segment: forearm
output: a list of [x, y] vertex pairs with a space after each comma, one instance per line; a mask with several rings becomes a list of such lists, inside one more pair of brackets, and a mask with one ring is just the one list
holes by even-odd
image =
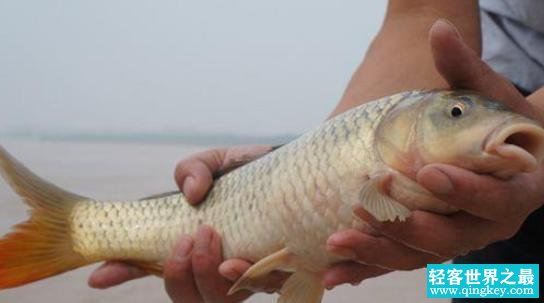
[[446, 83], [435, 69], [429, 45], [427, 41], [428, 33], [431, 26], [437, 19], [442, 18], [449, 20], [457, 26], [464, 40], [479, 53], [481, 48], [481, 39], [478, 4], [476, 0], [390, 0], [385, 18], [381, 29], [369, 48], [362, 63], [355, 72], [341, 100], [332, 115], [337, 114], [360, 104], [383, 96], [410, 89], [427, 89], [445, 87]]

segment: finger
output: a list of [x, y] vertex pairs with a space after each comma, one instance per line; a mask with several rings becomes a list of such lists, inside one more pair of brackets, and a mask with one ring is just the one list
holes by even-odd
[[222, 262], [221, 249], [221, 244], [219, 236], [213, 229], [207, 226], [202, 226], [197, 232], [195, 239], [195, 243], [192, 258], [192, 266], [196, 284], [205, 302], [238, 302], [250, 296], [252, 292], [246, 291], [240, 291], [227, 298], [227, 293], [232, 284], [219, 273], [219, 267]]
[[465, 254], [472, 250], [480, 249], [491, 243], [511, 237], [517, 230], [509, 224], [503, 224], [479, 218], [464, 212], [458, 212], [449, 216], [438, 215], [423, 211], [413, 211], [410, 217], [405, 222], [379, 222], [367, 212], [362, 209], [358, 208], [356, 214], [385, 236], [412, 248], [448, 259], [460, 255]]
[[327, 250], [331, 253], [350, 258], [368, 265], [376, 265], [387, 268], [397, 270], [413, 270], [424, 266], [429, 263], [440, 263], [446, 260], [440, 257], [413, 249], [385, 237], [375, 237], [353, 229], [339, 232], [332, 235], [327, 242]]
[[363, 280], [382, 275], [387, 273], [391, 271], [391, 270], [375, 266], [364, 265], [359, 263], [351, 262], [343, 262], [334, 265], [325, 272], [323, 280], [323, 285], [329, 290], [336, 286], [347, 283], [354, 285], [360, 284]]
[[[261, 279], [252, 283], [250, 290], [256, 292], [264, 292], [271, 293], [275, 292], [281, 288], [285, 281], [290, 275], [290, 273], [283, 272], [279, 271], [273, 271]], [[232, 282], [236, 282], [251, 265], [251, 264], [243, 260], [237, 259], [231, 259], [222, 263], [219, 268], [219, 272], [227, 279]]]
[[178, 186], [181, 190], [186, 198], [190, 203], [195, 204], [202, 200], [213, 183], [213, 172], [219, 170], [223, 162], [224, 152], [223, 150], [211, 150], [193, 156], [181, 161], [177, 166], [175, 172], [175, 179]]
[[523, 218], [536, 207], [537, 194], [541, 191], [537, 183], [538, 176], [541, 172], [530, 174], [519, 174], [506, 181], [484, 175], [479, 175], [467, 170], [450, 165], [432, 164], [420, 169], [416, 177], [418, 182], [441, 200], [476, 216], [495, 221], [508, 221], [514, 219]]
[[246, 271], [251, 267], [251, 263], [240, 259], [229, 259], [220, 264], [218, 269], [220, 274], [227, 279], [232, 282], [236, 282], [243, 274]]
[[479, 55], [466, 44], [465, 44], [456, 28], [450, 22], [443, 20], [438, 20], [431, 28], [429, 34], [431, 49], [437, 70], [442, 75], [452, 88], [456, 88], [474, 90], [484, 94], [491, 98], [502, 102], [519, 112], [532, 117], [533, 113], [530, 105], [523, 97], [513, 85], [502, 76], [492, 70], [485, 62], [480, 59]]
[[229, 148], [215, 149], [196, 154], [178, 163], [175, 172], [175, 179], [178, 186], [182, 191], [189, 202], [193, 204], [199, 203], [205, 196], [213, 182], [214, 178], [255, 159], [264, 154], [272, 150], [272, 147], [267, 145], [246, 145]]
[[91, 275], [88, 281], [88, 285], [93, 288], [103, 289], [118, 285], [128, 281], [146, 276], [148, 274], [143, 271], [135, 267], [122, 262], [110, 261], [105, 263], [95, 270]]
[[174, 303], [181, 303], [179, 302], [191, 303], [202, 302], [202, 299], [195, 284], [191, 267], [191, 252], [193, 248], [193, 239], [189, 236], [182, 236], [171, 255], [165, 262], [164, 274], [165, 288], [169, 296]]

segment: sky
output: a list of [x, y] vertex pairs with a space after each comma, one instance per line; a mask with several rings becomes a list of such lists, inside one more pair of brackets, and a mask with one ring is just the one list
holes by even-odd
[[17, 132], [82, 134], [97, 133], [196, 133], [233, 134], [259, 136], [301, 133], [321, 122], [337, 103], [351, 75], [361, 60], [372, 38], [379, 29], [387, 1], [335, 1], [287, 0], [265, 1], [236, 0], [172, 1], [16, 1], [0, 0], [0, 134]]

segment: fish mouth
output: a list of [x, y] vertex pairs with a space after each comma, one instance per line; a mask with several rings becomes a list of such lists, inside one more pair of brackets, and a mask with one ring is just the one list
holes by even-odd
[[496, 175], [511, 175], [513, 171], [524, 172], [531, 172], [535, 171], [544, 159], [544, 129], [535, 123], [526, 121], [509, 124], [513, 121], [509, 120], [504, 123], [492, 131], [485, 143], [484, 150], [488, 154], [497, 156], [508, 161], [504, 164], [510, 167], [510, 174], [504, 170]]

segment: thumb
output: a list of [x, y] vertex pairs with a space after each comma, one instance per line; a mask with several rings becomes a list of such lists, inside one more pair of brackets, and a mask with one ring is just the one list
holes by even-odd
[[497, 73], [480, 58], [478, 54], [465, 43], [454, 25], [444, 19], [440, 19], [434, 23], [429, 32], [429, 37], [433, 58], [438, 72], [442, 75], [452, 88], [473, 90], [485, 95], [504, 104], [521, 113], [528, 116], [533, 116], [533, 111], [530, 105], [512, 84], [502, 76]]
[[[187, 199], [192, 204], [196, 204], [202, 201], [202, 200], [213, 183], [213, 173], [221, 167], [222, 163], [217, 156], [210, 155], [210, 156], [203, 158], [192, 157], [182, 161], [177, 166], [175, 172], [175, 179], [179, 187]], [[209, 151], [205, 156], [213, 153], [216, 151]]]

